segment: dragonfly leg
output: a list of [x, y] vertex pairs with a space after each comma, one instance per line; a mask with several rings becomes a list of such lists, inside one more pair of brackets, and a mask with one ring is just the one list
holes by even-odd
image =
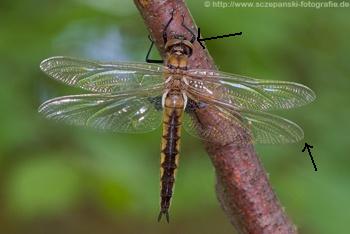
[[173, 19], [175, 10], [174, 8], [173, 11], [171, 13], [171, 17], [164, 28], [163, 32], [163, 36], [164, 46], [167, 42], [167, 30], [169, 26]]
[[194, 42], [196, 38], [195, 34], [193, 33], [191, 29], [187, 27], [184, 23], [184, 15], [182, 15], [182, 20], [183, 18], [181, 26], [182, 25], [189, 33], [190, 31], [191, 37], [192, 35], [190, 42], [193, 43], [194, 43]]

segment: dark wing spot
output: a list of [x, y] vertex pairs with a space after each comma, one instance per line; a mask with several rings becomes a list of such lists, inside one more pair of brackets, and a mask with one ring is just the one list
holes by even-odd
[[188, 99], [187, 104], [185, 110], [186, 113], [189, 113], [193, 112], [197, 109], [201, 109], [206, 107], [207, 105], [206, 103], [202, 102], [197, 102], [189, 98]]
[[156, 110], [161, 111], [163, 109], [162, 104], [162, 96], [158, 96], [156, 97], [148, 97], [149, 102], [153, 104]]

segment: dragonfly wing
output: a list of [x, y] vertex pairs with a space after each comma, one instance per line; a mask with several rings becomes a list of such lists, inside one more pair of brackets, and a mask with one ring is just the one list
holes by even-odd
[[254, 142], [265, 144], [277, 144], [294, 143], [300, 141], [304, 136], [303, 130], [299, 126], [293, 122], [282, 117], [262, 112], [252, 111], [240, 111], [240, 115], [241, 115], [248, 129], [254, 137]]
[[225, 107], [216, 106], [209, 104], [201, 104], [206, 107], [201, 109], [197, 109], [185, 115], [184, 126], [185, 130], [191, 135], [207, 141], [216, 142], [222, 144], [234, 143], [239, 144], [244, 144], [252, 142], [267, 144], [275, 144], [292, 143], [300, 141], [304, 135], [302, 129], [294, 123], [288, 120], [278, 116], [256, 111], [242, 110], [237, 111], [233, 108], [229, 109]]
[[69, 57], [53, 57], [45, 60], [40, 64], [40, 68], [47, 74], [55, 79], [72, 86], [79, 87], [86, 90], [99, 93], [115, 93], [133, 90], [145, 90], [159, 87], [164, 85], [164, 80], [162, 76], [163, 66], [154, 64], [142, 63], [128, 63], [124, 62], [114, 63], [104, 63], [100, 62], [83, 60]]
[[153, 101], [153, 97], [146, 97], [134, 96], [126, 94], [116, 95], [87, 94], [83, 95], [76, 95], [59, 97], [47, 101], [39, 107], [39, 112], [49, 119], [65, 122], [72, 125], [85, 126], [97, 129], [125, 133], [139, 133], [151, 131], [159, 127], [161, 123], [162, 117], [161, 113]]
[[214, 142], [223, 145], [231, 143], [234, 143], [242, 145], [252, 142], [252, 138], [251, 134], [247, 129], [241, 117], [241, 116], [233, 114], [228, 112], [223, 109], [213, 105], [205, 104], [206, 106], [204, 108], [196, 109], [193, 111], [186, 113], [184, 117], [184, 121], [183, 125], [186, 132], [193, 136], [205, 141]]
[[186, 77], [188, 86], [188, 92], [192, 93], [196, 96], [202, 97], [207, 100], [210, 99], [216, 103], [221, 103], [224, 105], [234, 105], [238, 109], [254, 110], [258, 111], [276, 109], [288, 109], [298, 107], [312, 102], [315, 98], [315, 93], [309, 88], [301, 84], [292, 82], [282, 81], [260, 80], [251, 78], [217, 71], [209, 70], [192, 69], [187, 72], [188, 77]]

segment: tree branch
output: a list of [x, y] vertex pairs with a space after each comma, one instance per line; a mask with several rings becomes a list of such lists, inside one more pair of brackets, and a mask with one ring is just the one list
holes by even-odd
[[[231, 222], [239, 233], [260, 234], [268, 234], [277, 233], [284, 234], [297, 233], [296, 228], [286, 215], [270, 185], [265, 171], [257, 156], [252, 143], [239, 144], [231, 138], [231, 141], [219, 145], [212, 143], [206, 143], [206, 148], [216, 171], [217, 182], [216, 187], [217, 196], [223, 209]], [[165, 25], [171, 17], [171, 12], [175, 9], [173, 22], [169, 25], [168, 33], [173, 34], [182, 34], [189, 38], [189, 33], [181, 26], [183, 14], [185, 18], [185, 23], [193, 32], [197, 32], [197, 28], [192, 18], [188, 9], [183, 0], [134, 0], [157, 47], [164, 58], [164, 46], [162, 36]], [[236, 126], [233, 126], [224, 119], [220, 118], [215, 110], [209, 108], [205, 108], [196, 114], [200, 121], [205, 123], [221, 125], [221, 131], [226, 132], [229, 127], [233, 127], [238, 134], [248, 139], [249, 137], [245, 131]], [[198, 42], [194, 42], [194, 52], [189, 61], [189, 68], [216, 69], [214, 62], [207, 50], [203, 50]]]

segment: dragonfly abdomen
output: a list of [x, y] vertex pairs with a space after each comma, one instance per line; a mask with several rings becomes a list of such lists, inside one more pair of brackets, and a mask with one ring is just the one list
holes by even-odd
[[158, 222], [164, 214], [169, 223], [169, 217], [168, 210], [170, 206], [175, 180], [176, 171], [178, 166], [178, 163], [180, 147], [181, 130], [184, 102], [181, 96], [175, 97], [171, 95], [166, 97], [163, 116], [163, 130], [161, 152], [161, 194], [160, 192], [161, 200], [161, 210], [158, 218]]

